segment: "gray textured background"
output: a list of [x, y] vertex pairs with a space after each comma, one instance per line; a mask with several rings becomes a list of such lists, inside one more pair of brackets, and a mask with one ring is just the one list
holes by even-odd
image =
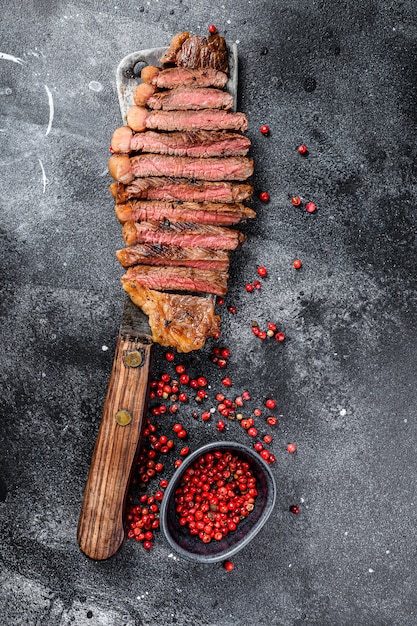
[[[279, 0], [213, 3], [185, 0], [142, 2], [3, 1], [0, 52], [19, 58], [21, 63], [0, 57], [1, 309], [0, 623], [5, 625], [153, 625], [407, 626], [416, 625], [416, 455], [415, 451], [416, 277], [416, 109], [417, 13], [414, 1]], [[280, 418], [273, 445], [279, 499], [270, 520], [252, 544], [234, 558], [235, 571], [227, 574], [220, 565], [194, 565], [175, 558], [160, 534], [150, 554], [132, 540], [110, 562], [94, 563], [82, 555], [76, 543], [77, 519], [112, 362], [122, 303], [119, 268], [113, 253], [122, 243], [109, 192], [106, 168], [111, 133], [120, 123], [114, 75], [119, 60], [133, 50], [166, 45], [174, 33], [184, 29], [203, 34], [211, 21], [238, 46], [240, 61], [240, 109], [247, 113], [256, 166], [255, 188], [271, 192], [270, 204], [253, 203], [259, 219], [245, 228], [250, 241], [235, 255], [227, 303], [238, 307], [234, 317], [224, 309], [222, 343], [232, 350], [228, 371], [234, 382], [232, 395], [250, 387], [256, 405], [271, 393], [277, 398]], [[251, 336], [249, 319], [277, 321], [288, 337], [284, 345], [262, 343]], [[190, 403], [180, 417], [190, 430], [190, 447], [219, 437], [213, 423], [193, 422]], [[208, 361], [212, 342], [198, 356], [185, 359], [195, 373], [206, 373], [215, 391], [223, 374]], [[257, 264], [266, 264], [270, 274], [261, 291], [247, 295], [243, 285], [253, 278]], [[288, 199], [295, 194], [315, 201], [319, 208], [314, 216], [293, 208]], [[250, 443], [241, 428], [230, 422], [224, 437]], [[163, 350], [156, 350], [155, 375], [166, 369]], [[54, 117], [49, 134], [48, 89], [53, 97]], [[286, 442], [295, 440], [299, 452], [293, 457], [285, 451]], [[295, 150], [302, 141], [311, 149], [305, 160]], [[271, 125], [271, 137], [265, 138], [258, 131], [262, 122]], [[305, 263], [298, 273], [291, 266], [297, 256]], [[300, 516], [287, 512], [292, 503], [300, 504]]]

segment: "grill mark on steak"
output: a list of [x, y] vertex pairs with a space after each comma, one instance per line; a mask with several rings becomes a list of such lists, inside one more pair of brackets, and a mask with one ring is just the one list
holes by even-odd
[[201, 36], [191, 35], [183, 40], [182, 44], [179, 48], [175, 55], [175, 61], [177, 66], [196, 69], [203, 68], [212, 68], [229, 74], [228, 56], [226, 42], [223, 36], [216, 34], [217, 35]]
[[244, 156], [248, 153], [251, 143], [250, 138], [235, 132], [207, 131], [191, 131], [164, 133], [160, 133], [153, 131], [148, 131], [133, 135], [130, 141], [130, 152], [138, 151], [148, 153], [154, 153], [178, 156], [184, 156], [204, 158], [219, 156]]
[[228, 77], [226, 73], [211, 68], [201, 69], [194, 69], [178, 67], [164, 69], [160, 72], [149, 81], [149, 83], [161, 89], [170, 89], [181, 86], [208, 87], [223, 88], [227, 85]]
[[227, 284], [228, 274], [223, 272], [175, 266], [172, 267], [160, 266], [136, 265], [129, 268], [122, 278], [122, 284], [127, 281], [132, 281], [139, 285], [153, 289], [188, 291], [193, 292], [205, 292], [220, 296], [226, 295], [227, 289]]
[[184, 247], [168, 245], [150, 244], [139, 244], [116, 251], [116, 257], [123, 267], [128, 267], [139, 264], [194, 267], [202, 269], [223, 271], [227, 271], [229, 267], [229, 252], [222, 250], [214, 250], [206, 248], [196, 247]]
[[193, 223], [220, 225], [231, 225], [236, 224], [244, 220], [256, 217], [256, 212], [242, 204], [204, 203], [185, 202], [181, 203], [175, 202], [140, 200], [133, 200], [126, 204], [116, 204], [115, 207], [116, 216], [121, 223], [129, 221], [153, 221], [160, 220], [183, 221]]
[[176, 245], [184, 247], [198, 247], [211, 248], [217, 250], [234, 250], [246, 240], [245, 235], [239, 231], [224, 227], [208, 225], [201, 225], [185, 222], [174, 222], [169, 224], [169, 226], [165, 226], [159, 222], [136, 222], [128, 221], [123, 226], [122, 231], [122, 235], [125, 241], [128, 246], [138, 243], [155, 243], [163, 245]]
[[146, 116], [144, 121], [145, 127], [152, 130], [173, 131], [202, 130], [233, 130], [245, 132], [247, 129], [248, 121], [246, 115], [240, 112], [231, 112], [214, 109], [207, 109], [200, 111], [150, 111]]
[[186, 179], [165, 177], [146, 177], [134, 179], [129, 185], [115, 182], [110, 185], [110, 190], [116, 202], [121, 203], [133, 198], [140, 198], [153, 200], [211, 202], [231, 203], [244, 201], [250, 199], [253, 193], [253, 185], [246, 183], [235, 183], [224, 181], [212, 182], [200, 181], [193, 183]]
[[233, 97], [229, 92], [213, 88], [178, 87], [171, 90], [159, 92], [148, 98], [147, 105], [150, 109], [170, 111], [175, 110], [191, 110], [214, 109], [229, 110], [233, 109], [234, 104]]
[[252, 159], [245, 157], [232, 157], [199, 159], [190, 157], [179, 157], [163, 155], [143, 154], [130, 158], [130, 172], [123, 176], [120, 182], [131, 182], [133, 177], [170, 176], [209, 181], [242, 181], [252, 176], [254, 168]]

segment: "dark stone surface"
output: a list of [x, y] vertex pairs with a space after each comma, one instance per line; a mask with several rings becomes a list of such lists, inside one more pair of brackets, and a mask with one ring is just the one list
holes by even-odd
[[[2, 3], [1, 52], [19, 58], [22, 64], [0, 57], [1, 231], [1, 342], [0, 623], [6, 625], [153, 625], [416, 626], [416, 383], [416, 146], [416, 3], [372, 0], [357, 2], [291, 0], [213, 4], [188, 0], [168, 2], [7, 2]], [[106, 164], [111, 133], [120, 123], [114, 73], [119, 60], [132, 50], [166, 45], [177, 31], [205, 32], [211, 22], [231, 40], [239, 40], [241, 109], [248, 114], [256, 164], [255, 186], [272, 194], [269, 204], [253, 201], [260, 218], [245, 228], [250, 241], [235, 255], [227, 303], [238, 307], [234, 316], [224, 307], [222, 343], [232, 350], [227, 371], [233, 380], [232, 397], [249, 387], [256, 407], [270, 394], [277, 398], [280, 420], [273, 441], [278, 498], [272, 517], [254, 541], [234, 558], [235, 570], [186, 563], [173, 557], [161, 535], [150, 554], [132, 540], [110, 562], [92, 563], [79, 550], [75, 537], [79, 510], [110, 371], [122, 305], [120, 269], [113, 254], [122, 241], [107, 188]], [[192, 421], [193, 402], [180, 410], [192, 448], [219, 436], [213, 422]], [[194, 373], [206, 373], [212, 385], [210, 407], [222, 373], [208, 361], [212, 342], [200, 353], [183, 359]], [[261, 342], [251, 335], [250, 319], [276, 321], [287, 336], [285, 343]], [[257, 264], [265, 264], [270, 272], [259, 293], [247, 294], [243, 285], [254, 278]], [[313, 216], [291, 206], [292, 194], [316, 201], [319, 210]], [[252, 445], [242, 428], [230, 421], [223, 437]], [[156, 350], [154, 375], [167, 368], [163, 350]], [[54, 101], [54, 116], [49, 134], [48, 90]], [[290, 456], [284, 448], [289, 440], [297, 443], [299, 453]], [[310, 155], [302, 159], [295, 149], [303, 141]], [[172, 418], [161, 418], [161, 432], [170, 430]], [[272, 128], [269, 138], [259, 134], [263, 122]], [[298, 273], [291, 265], [296, 256], [304, 262]], [[288, 512], [294, 502], [301, 507], [298, 517]]]

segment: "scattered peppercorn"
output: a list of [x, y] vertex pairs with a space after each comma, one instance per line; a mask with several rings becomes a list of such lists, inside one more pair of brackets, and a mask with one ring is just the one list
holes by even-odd
[[276, 407], [276, 401], [270, 398], [265, 401], [265, 406], [270, 409], [272, 409]]
[[296, 445], [293, 443], [289, 443], [287, 446], [287, 451], [290, 453], [292, 453], [296, 452]]
[[302, 263], [301, 260], [297, 259], [293, 262], [293, 265], [295, 269], [300, 269], [302, 267]]
[[298, 147], [298, 151], [300, 155], [304, 155], [303, 156], [308, 154], [308, 149], [306, 145], [303, 144]]
[[270, 196], [268, 192], [264, 191], [259, 194], [259, 199], [263, 202], [267, 202], [270, 200]]
[[294, 505], [290, 506], [290, 512], [296, 515], [299, 514], [300, 510], [298, 506], [297, 505]]
[[234, 569], [234, 563], [231, 561], [225, 561], [224, 565], [224, 569], [227, 571], [233, 571]]
[[316, 210], [316, 204], [312, 202], [308, 202], [305, 207], [306, 211], [310, 213], [314, 213]]
[[292, 205], [296, 207], [300, 206], [301, 204], [301, 198], [299, 197], [292, 197], [291, 200]]
[[215, 34], [219, 31], [217, 31], [217, 27], [214, 24], [210, 24], [208, 27], [208, 32], [211, 34]]
[[267, 275], [267, 271], [265, 267], [263, 266], [259, 266], [257, 270], [258, 275], [262, 277], [266, 277]]
[[264, 135], [269, 135], [270, 131], [269, 127], [266, 125], [262, 125], [260, 128], [260, 132]]

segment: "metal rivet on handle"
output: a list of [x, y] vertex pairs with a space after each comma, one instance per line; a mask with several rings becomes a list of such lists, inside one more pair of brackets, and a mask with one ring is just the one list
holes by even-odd
[[143, 360], [143, 358], [141, 354], [138, 350], [134, 350], [130, 352], [125, 356], [125, 362], [126, 366], [131, 367], [137, 367], [141, 365]]
[[115, 419], [118, 425], [124, 426], [128, 425], [131, 422], [132, 418], [130, 414], [127, 410], [120, 410], [116, 413], [115, 418]]

